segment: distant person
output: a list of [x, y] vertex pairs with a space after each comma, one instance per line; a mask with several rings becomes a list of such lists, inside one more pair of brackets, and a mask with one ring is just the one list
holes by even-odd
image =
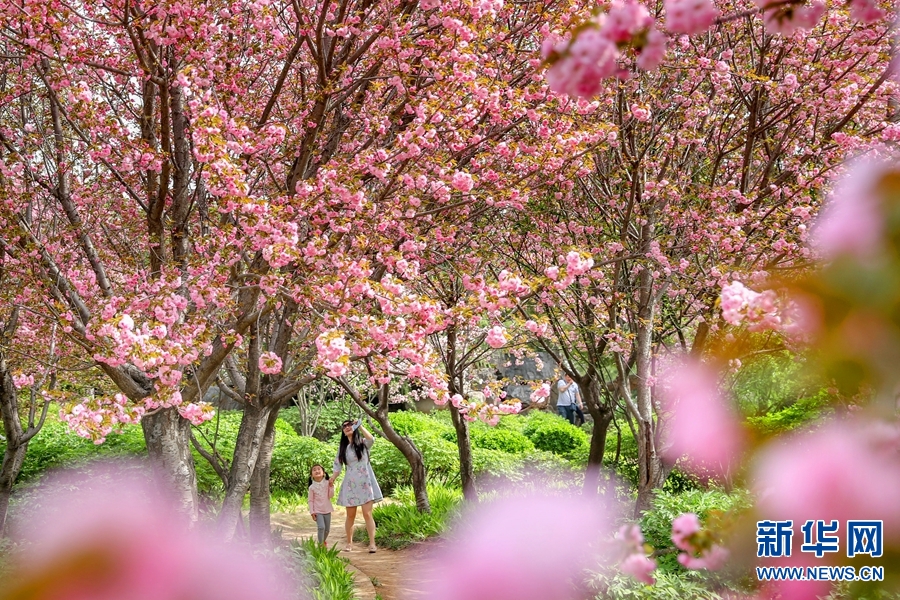
[[574, 425], [575, 413], [576, 407], [581, 407], [581, 402], [578, 385], [573, 380], [570, 375], [565, 374], [563, 378], [557, 382], [557, 387], [559, 394], [557, 402], [557, 410], [560, 415]]
[[357, 508], [361, 507], [369, 539], [369, 553], [376, 553], [375, 536], [375, 524], [372, 514], [374, 502], [382, 501], [383, 497], [370, 462], [369, 452], [374, 442], [374, 437], [362, 425], [362, 419], [356, 422], [346, 420], [342, 425], [342, 433], [337, 456], [334, 461], [333, 479], [337, 478], [344, 466], [346, 466], [346, 473], [341, 486], [337, 501], [339, 505], [346, 507], [346, 544], [342, 551], [351, 551], [353, 530]]
[[583, 411], [583, 402], [580, 395], [580, 388], [577, 388], [577, 384], [575, 384], [577, 391], [577, 399], [576, 403], [574, 407], [575, 417], [574, 416], [575, 421], [574, 424], [579, 427], [585, 423], [585, 414]]
[[311, 469], [308, 494], [308, 504], [310, 515], [317, 525], [318, 542], [327, 548], [326, 541], [330, 531], [331, 519], [333, 507], [330, 499], [334, 496], [334, 483], [321, 465], [315, 464]]

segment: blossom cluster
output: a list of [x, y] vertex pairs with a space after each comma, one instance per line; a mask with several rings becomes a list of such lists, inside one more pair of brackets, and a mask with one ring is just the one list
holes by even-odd
[[616, 536], [616, 541], [623, 547], [625, 556], [620, 562], [618, 567], [620, 571], [631, 576], [635, 579], [649, 585], [653, 584], [655, 580], [652, 575], [657, 566], [655, 560], [647, 556], [643, 535], [639, 526], [634, 524], [622, 526]]
[[692, 513], [685, 513], [674, 519], [672, 523], [672, 533], [671, 538], [676, 547], [683, 551], [678, 557], [679, 563], [689, 569], [695, 569], [717, 570], [722, 568], [729, 555], [728, 550], [719, 544], [712, 543], [704, 539], [700, 522], [696, 514]]
[[60, 411], [59, 417], [75, 434], [87, 439], [91, 439], [95, 444], [102, 444], [110, 433], [118, 432], [123, 425], [139, 423], [146, 410], [143, 406], [131, 404], [123, 394], [117, 393], [112, 397], [96, 396], [88, 398], [82, 398], [77, 401], [63, 405]]
[[[624, 64], [623, 49], [633, 49], [635, 54], [634, 65], [638, 70], [651, 71], [658, 68], [666, 58], [668, 35], [659, 29], [646, 6], [634, 0], [613, 0], [606, 11], [597, 15], [585, 24], [572, 31], [570, 39], [563, 40], [553, 35], [545, 39], [542, 48], [542, 58], [549, 66], [546, 77], [549, 88], [557, 93], [586, 98], [597, 95], [602, 88], [603, 80], [611, 77], [626, 78], [630, 75]], [[827, 8], [822, 0], [813, 0], [809, 3], [789, 1], [754, 0], [767, 29], [771, 33], [791, 36], [795, 31], [813, 29]], [[665, 0], [665, 28], [669, 34], [697, 35], [706, 32], [722, 17], [712, 0]], [[885, 18], [885, 12], [877, 6], [875, 0], [850, 0], [851, 18], [867, 24]], [[643, 109], [639, 109], [634, 118], [643, 121], [650, 117]]]

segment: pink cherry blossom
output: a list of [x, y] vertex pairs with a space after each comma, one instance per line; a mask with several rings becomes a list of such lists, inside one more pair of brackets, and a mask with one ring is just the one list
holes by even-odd
[[579, 276], [585, 273], [593, 267], [594, 262], [592, 258], [583, 256], [581, 253], [574, 251], [569, 251], [565, 257], [567, 270], [567, 274], [571, 276]]
[[281, 358], [273, 352], [265, 352], [260, 355], [258, 367], [262, 373], [271, 375], [281, 372], [283, 366]]
[[720, 305], [722, 313], [722, 318], [727, 322], [733, 325], [740, 325], [743, 320], [746, 307], [756, 299], [758, 293], [751, 290], [738, 280], [730, 284], [723, 286], [720, 297]]
[[689, 538], [697, 533], [701, 530], [701, 525], [698, 516], [693, 513], [685, 513], [673, 519], [671, 538], [676, 547], [682, 550], [690, 550], [694, 547], [689, 543]]
[[[52, 477], [43, 484], [40, 509], [20, 520], [14, 530], [16, 536], [27, 540], [16, 559], [16, 582], [23, 587], [13, 597], [29, 595], [24, 589], [42, 589], [38, 597], [60, 600], [178, 600], [186, 598], [197, 600], [248, 600], [260, 598], [279, 600], [290, 598], [291, 583], [284, 572], [239, 545], [224, 544], [205, 535], [199, 530], [189, 530], [170, 499], [161, 495], [136, 473], [137, 466], [132, 464], [128, 470], [118, 467], [94, 467], [87, 476], [65, 473]], [[73, 564], [86, 565], [94, 565], [72, 569]]]
[[474, 182], [470, 174], [458, 171], [451, 177], [451, 186], [456, 190], [462, 192], [468, 192], [472, 190], [474, 186]]
[[849, 0], [851, 18], [864, 23], [872, 23], [885, 18], [886, 12], [877, 6], [876, 0]]
[[618, 44], [630, 41], [637, 33], [652, 26], [653, 20], [645, 6], [633, 0], [613, 0], [611, 5], [602, 22], [600, 32], [611, 41]]
[[698, 556], [694, 556], [689, 553], [680, 553], [677, 560], [686, 568], [694, 570], [698, 570], [702, 569], [709, 570], [720, 570], [725, 564], [730, 555], [729, 551], [721, 545], [713, 545]]
[[719, 15], [719, 11], [711, 0], [666, 0], [664, 4], [666, 12], [666, 19], [665, 23], [666, 29], [673, 33], [692, 35], [697, 35], [710, 29]]
[[884, 228], [880, 199], [875, 188], [881, 179], [897, 166], [881, 160], [857, 160], [850, 167], [847, 173], [836, 185], [819, 217], [818, 222], [813, 230], [812, 244], [822, 258], [829, 260], [841, 255], [849, 255], [861, 259], [871, 258], [881, 247]]
[[505, 328], [499, 325], [496, 325], [489, 330], [485, 340], [488, 345], [493, 348], [502, 348], [506, 343], [508, 338], [507, 333]]
[[825, 4], [820, 0], [814, 0], [810, 5], [793, 4], [770, 0], [754, 0], [755, 4], [763, 11], [763, 17], [766, 28], [770, 33], [780, 34], [788, 36], [799, 30], [808, 30], [813, 28], [825, 12]]
[[537, 337], [541, 337], [546, 333], [547, 327], [547, 323], [537, 323], [536, 321], [529, 319], [524, 323], [524, 327], [531, 333]]
[[778, 330], [783, 324], [782, 317], [776, 293], [772, 290], [767, 290], [763, 292], [756, 292], [746, 287], [740, 282], [736, 282], [723, 286], [720, 300], [723, 319], [727, 322], [734, 325], [746, 324], [751, 331]]
[[650, 120], [652, 114], [650, 110], [645, 107], [637, 106], [631, 106], [631, 112], [634, 119], [641, 122], [645, 122]]
[[618, 68], [617, 63], [619, 52], [615, 44], [594, 27], [580, 32], [570, 44], [561, 43], [553, 46], [553, 50], [560, 56], [547, 72], [547, 80], [551, 89], [557, 93], [583, 97], [592, 97], [599, 92], [602, 80], [615, 74]]
[[[611, 558], [597, 555], [591, 546], [598, 540], [612, 536], [612, 519], [617, 512], [614, 508], [593, 497], [578, 495], [524, 495], [520, 492], [511, 492], [511, 496], [477, 506], [457, 521], [459, 527], [433, 558], [435, 565], [454, 565], [454, 568], [436, 568], [420, 598], [432, 600], [572, 600], [581, 596], [569, 580], [579, 575], [583, 568]], [[578, 527], [560, 527], [549, 515], [562, 514]]]
[[619, 570], [637, 580], [649, 585], [653, 584], [655, 580], [652, 574], [655, 570], [657, 566], [655, 561], [642, 553], [635, 553], [627, 556], [619, 565]]
[[127, 314], [123, 314], [119, 321], [119, 328], [129, 331], [133, 329], [135, 324], [131, 316]]
[[35, 381], [35, 379], [33, 375], [18, 374], [13, 376], [13, 383], [16, 388], [19, 389], [33, 385]]
[[642, 70], [648, 71], [656, 69], [662, 63], [665, 58], [668, 38], [665, 34], [656, 29], [652, 29], [647, 35], [646, 42], [640, 50], [636, 63], [638, 68]]
[[[766, 583], [754, 598], [760, 600], [819, 600], [829, 595], [832, 584], [826, 581], [802, 580], [782, 580]], [[795, 558], [791, 561], [790, 566], [797, 566], [798, 562]], [[821, 562], [802, 566], [821, 566]]]
[[671, 538], [676, 547], [684, 551], [678, 555], [678, 562], [689, 569], [719, 570], [724, 565], [729, 555], [728, 549], [716, 544], [703, 548], [699, 547], [695, 542], [694, 536], [701, 531], [701, 526], [698, 516], [693, 513], [685, 513], [674, 519], [672, 523], [672, 531]]
[[441, 6], [442, 0], [420, 0], [419, 3], [420, 8], [424, 10], [431, 10], [437, 8]]
[[775, 442], [757, 454], [753, 471], [754, 488], [759, 496], [759, 512], [765, 519], [790, 520], [800, 524], [810, 520], [883, 519], [886, 534], [897, 537], [900, 530], [900, 505], [895, 501], [900, 495], [900, 457], [895, 450], [882, 444], [876, 432], [880, 430], [863, 421], [842, 419], [833, 421], [814, 431], [799, 432]]
[[180, 415], [189, 421], [194, 425], [199, 425], [211, 419], [215, 415], [215, 411], [211, 404], [203, 402], [197, 402], [199, 403], [182, 404], [178, 406], [178, 411]]
[[724, 475], [732, 469], [741, 452], [744, 436], [737, 417], [720, 392], [716, 375], [710, 368], [693, 361], [685, 361], [666, 368], [661, 375], [660, 397], [663, 408], [671, 413], [671, 419], [664, 431], [662, 454], [672, 463], [684, 456], [689, 469], [699, 474], [711, 473], [717, 475]]
[[624, 549], [625, 558], [619, 562], [619, 570], [648, 585], [654, 583], [654, 579], [651, 574], [656, 568], [656, 562], [645, 554], [644, 538], [639, 526], [632, 524], [622, 526], [616, 536], [616, 540]]
[[540, 403], [545, 401], [545, 399], [549, 397], [550, 393], [550, 385], [547, 383], [543, 383], [530, 394], [530, 400], [534, 403]]

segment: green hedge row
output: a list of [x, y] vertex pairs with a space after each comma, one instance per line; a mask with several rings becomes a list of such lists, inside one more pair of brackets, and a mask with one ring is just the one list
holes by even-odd
[[[494, 479], [516, 481], [535, 475], [568, 478], [572, 469], [587, 460], [588, 435], [555, 415], [534, 412], [526, 416], [511, 415], [503, 417], [499, 425], [492, 427], [478, 421], [470, 424], [474, 468], [477, 479], [484, 481]], [[31, 442], [19, 483], [25, 483], [56, 467], [80, 465], [95, 459], [118, 456], [144, 456], [146, 452], [142, 431], [139, 426], [126, 426], [121, 434], [111, 434], [101, 446], [70, 433], [64, 423], [51, 419]], [[454, 429], [445, 411], [430, 415], [408, 411], [391, 414], [392, 425], [402, 435], [410, 436], [422, 452], [429, 482], [457, 487], [459, 480], [459, 462]], [[271, 489], [275, 492], [304, 494], [312, 464], [320, 464], [330, 471], [337, 448], [337, 435], [327, 443], [311, 437], [300, 437], [288, 421], [279, 419], [276, 424], [276, 439], [271, 468]], [[385, 493], [411, 483], [411, 471], [408, 463], [398, 449], [380, 438], [372, 449], [371, 457], [374, 470]], [[194, 430], [195, 438], [209, 451], [214, 444], [221, 457], [230, 461], [242, 414], [238, 411], [220, 411], [217, 416]], [[216, 496], [222, 492], [222, 483], [208, 462], [194, 450], [199, 489], [204, 495]]]

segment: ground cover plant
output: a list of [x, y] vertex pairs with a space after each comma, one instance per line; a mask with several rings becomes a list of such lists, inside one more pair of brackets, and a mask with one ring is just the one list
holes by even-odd
[[308, 579], [304, 588], [310, 599], [319, 600], [350, 600], [354, 598], [353, 574], [347, 569], [347, 559], [341, 556], [336, 547], [326, 548], [319, 545], [314, 539], [310, 538], [300, 542], [292, 541], [290, 545], [292, 551], [303, 566]]
[[[395, 550], [404, 548], [412, 544], [443, 533], [450, 525], [463, 501], [461, 490], [431, 484], [428, 489], [431, 502], [431, 512], [423, 513], [417, 510], [413, 493], [410, 487], [400, 487], [395, 490], [392, 502], [376, 505], [372, 513], [376, 523], [376, 542], [379, 547]], [[368, 541], [365, 529], [357, 528], [354, 534], [354, 540], [358, 542]]]

